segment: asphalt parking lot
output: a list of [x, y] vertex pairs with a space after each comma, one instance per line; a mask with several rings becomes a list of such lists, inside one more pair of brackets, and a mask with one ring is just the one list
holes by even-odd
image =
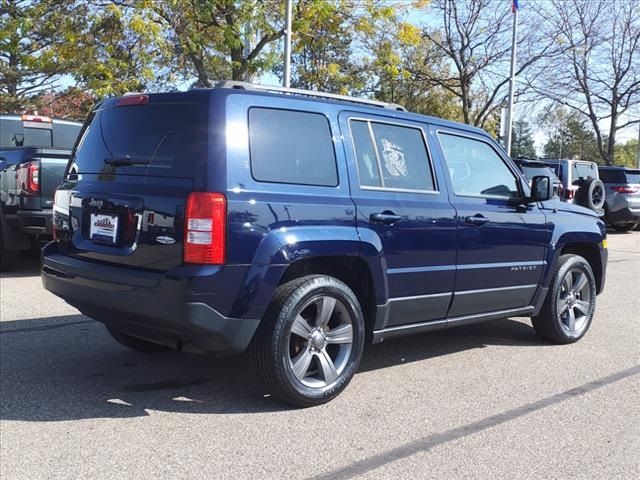
[[147, 355], [126, 350], [111, 339], [102, 326], [81, 314], [41, 288], [36, 256], [25, 257], [17, 270], [1, 277], [0, 381], [0, 475], [1, 479], [78, 478], [177, 478], [370, 479], [545, 478], [636, 479], [640, 470], [640, 232], [609, 235], [610, 262], [605, 293], [598, 298], [597, 312], [590, 331], [581, 342], [568, 346], [550, 346], [537, 338], [527, 320], [515, 318], [390, 341], [366, 348], [361, 370], [344, 394], [325, 406], [303, 410], [292, 409], [269, 398], [256, 383], [245, 357], [200, 356], [176, 352]]

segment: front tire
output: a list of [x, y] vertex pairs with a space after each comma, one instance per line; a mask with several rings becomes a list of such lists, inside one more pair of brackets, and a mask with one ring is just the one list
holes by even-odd
[[535, 330], [541, 337], [554, 343], [563, 344], [574, 343], [583, 337], [589, 329], [595, 311], [596, 297], [596, 282], [590, 265], [583, 257], [572, 254], [567, 254], [560, 257], [552, 282], [539, 315], [532, 318], [532, 323]]
[[267, 311], [253, 340], [250, 351], [253, 365], [261, 383], [276, 397], [295, 406], [308, 407], [328, 402], [340, 394], [346, 387], [359, 367], [363, 349], [365, 332], [363, 315], [357, 297], [348, 286], [333, 277], [322, 275], [310, 275], [293, 280], [279, 287]]

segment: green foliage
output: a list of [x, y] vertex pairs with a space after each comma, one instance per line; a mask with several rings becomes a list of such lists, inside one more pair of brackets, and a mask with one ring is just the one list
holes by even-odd
[[614, 157], [614, 164], [617, 165], [630, 167], [634, 168], [638, 167], [638, 162], [637, 158], [638, 152], [638, 139], [633, 139], [628, 141], [624, 144], [620, 144], [616, 145]]
[[565, 109], [557, 109], [543, 119], [542, 124], [549, 134], [549, 138], [544, 147], [544, 156], [550, 158], [566, 158], [592, 161], [598, 163], [602, 163], [602, 158], [599, 151], [596, 137], [594, 133], [588, 126], [587, 121], [579, 114], [575, 112], [568, 113]]
[[523, 120], [519, 120], [513, 123], [512, 134], [511, 153], [514, 158], [518, 157], [535, 158], [537, 155], [531, 129], [529, 123]]

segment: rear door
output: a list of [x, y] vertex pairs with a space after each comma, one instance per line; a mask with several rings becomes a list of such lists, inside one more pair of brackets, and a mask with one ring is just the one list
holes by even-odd
[[450, 185], [451, 200], [458, 213], [458, 246], [457, 269], [454, 296], [449, 313], [449, 318], [518, 308], [530, 305], [544, 269], [546, 247], [549, 236], [544, 215], [537, 204], [524, 204], [521, 200], [523, 195], [516, 167], [511, 165], [490, 140], [482, 135], [450, 128], [435, 127], [434, 135], [437, 139], [438, 149], [448, 169], [447, 179]]
[[357, 227], [363, 241], [373, 243], [380, 241], [386, 263], [386, 274], [388, 282], [388, 311], [383, 324], [376, 325], [376, 329], [444, 319], [451, 299], [455, 274], [456, 238], [455, 212], [437, 178], [443, 175], [433, 163], [427, 147], [424, 124], [359, 113], [343, 112], [339, 118], [347, 153], [352, 198], [357, 208]]
[[139, 102], [124, 99], [108, 101], [92, 114], [90, 121], [83, 131], [67, 172], [66, 181], [57, 194], [55, 221], [62, 247], [71, 256], [112, 264], [164, 271], [182, 263], [182, 247], [184, 212], [187, 197], [194, 188], [194, 181], [207, 159], [208, 98], [203, 91], [190, 94], [173, 94], [142, 96]]

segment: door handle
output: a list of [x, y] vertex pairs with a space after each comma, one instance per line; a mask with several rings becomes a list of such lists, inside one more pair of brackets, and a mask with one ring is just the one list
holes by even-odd
[[485, 217], [481, 214], [477, 214], [473, 216], [468, 216], [465, 218], [465, 222], [469, 224], [474, 224], [472, 225], [480, 226], [485, 224], [489, 222], [489, 219]]
[[377, 223], [387, 225], [391, 225], [401, 220], [401, 216], [389, 211], [386, 211], [378, 213], [372, 213], [369, 218], [372, 223]]

